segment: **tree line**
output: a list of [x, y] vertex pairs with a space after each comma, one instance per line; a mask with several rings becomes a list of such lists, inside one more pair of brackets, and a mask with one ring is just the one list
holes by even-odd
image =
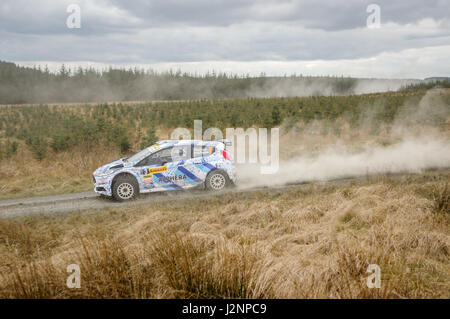
[[[33, 153], [38, 160], [44, 158], [50, 149], [55, 152], [69, 150], [80, 145], [94, 147], [100, 143], [117, 146], [123, 153], [133, 149], [140, 149], [150, 145], [159, 138], [155, 133], [157, 128], [172, 129], [178, 127], [193, 128], [194, 120], [199, 119], [203, 121], [203, 128], [216, 127], [223, 131], [228, 127], [238, 128], [261, 127], [271, 128], [281, 126], [284, 130], [288, 130], [298, 123], [309, 123], [315, 120], [328, 123], [334, 134], [339, 134], [341, 122], [345, 122], [355, 128], [369, 125], [372, 132], [376, 133], [382, 124], [390, 124], [403, 113], [405, 105], [409, 107], [407, 114], [413, 114], [417, 111], [424, 92], [409, 92], [401, 93], [394, 92], [361, 95], [276, 98], [257, 98], [160, 102], [149, 102], [137, 104], [118, 103], [106, 104], [56, 105], [6, 106], [0, 107], [0, 145], [0, 152], [3, 157], [10, 156], [17, 151], [17, 142], [22, 141]], [[445, 125], [446, 117], [428, 112], [427, 119], [433, 125], [440, 126]], [[450, 94], [442, 95], [445, 104], [450, 105]], [[370, 121], [364, 120], [370, 117]]]
[[20, 67], [13, 63], [0, 61], [0, 104], [51, 103], [127, 101], [173, 100], [233, 98], [280, 96], [311, 95], [323, 95], [325, 90], [328, 94], [335, 94], [339, 95], [352, 94], [358, 79], [343, 77], [319, 77], [301, 76], [268, 77], [263, 74], [256, 77], [232, 75], [222, 73], [210, 72], [201, 75], [170, 71], [158, 73], [152, 70], [145, 70], [136, 68], [124, 69], [115, 69], [111, 68], [101, 71], [91, 68], [77, 68], [73, 70], [69, 69], [63, 65], [58, 72], [50, 72], [48, 68], [34, 67]]

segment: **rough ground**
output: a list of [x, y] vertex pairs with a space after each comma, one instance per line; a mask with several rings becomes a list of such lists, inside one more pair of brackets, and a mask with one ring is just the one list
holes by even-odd
[[[243, 191], [237, 190], [212, 196], [204, 193], [192, 195], [186, 194], [151, 196], [128, 205], [60, 214], [37, 214], [0, 219], [0, 298], [257, 298], [449, 298], [450, 212], [449, 172], [429, 172], [423, 174], [387, 175], [321, 184], [313, 183], [276, 189]], [[69, 289], [66, 285], [69, 264], [78, 264], [81, 270], [81, 289]], [[381, 270], [381, 288], [372, 290], [367, 287], [368, 268], [369, 264], [378, 264]], [[156, 198], [175, 199], [163, 201]]]

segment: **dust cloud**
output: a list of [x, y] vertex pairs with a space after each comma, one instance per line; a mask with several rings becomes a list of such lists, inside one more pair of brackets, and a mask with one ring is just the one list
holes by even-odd
[[376, 147], [366, 146], [362, 152], [354, 153], [345, 148], [332, 146], [314, 156], [305, 155], [287, 160], [281, 160], [278, 172], [270, 175], [261, 175], [259, 165], [253, 164], [244, 164], [236, 166], [240, 188], [282, 185], [290, 183], [317, 181], [324, 181], [341, 178], [390, 173], [419, 173], [429, 169], [450, 168], [450, 141], [446, 139], [437, 139], [422, 137], [420, 138], [408, 139], [396, 144], [385, 147], [381, 146]]
[[[343, 139], [335, 136], [327, 137], [327, 144], [321, 146], [318, 151], [305, 150], [299, 155], [288, 158], [280, 159], [278, 171], [274, 174], [264, 176], [260, 172], [260, 166], [256, 164], [237, 164], [237, 171], [240, 187], [244, 188], [274, 185], [283, 185], [289, 183], [317, 181], [323, 181], [348, 177], [393, 173], [420, 173], [426, 170], [450, 168], [450, 137], [448, 126], [450, 119], [450, 105], [441, 95], [429, 91], [421, 99], [418, 104], [413, 105], [407, 100], [393, 120], [389, 135], [385, 136], [378, 135], [365, 137], [359, 140]], [[305, 127], [302, 134], [295, 135], [290, 141], [280, 141], [280, 148], [294, 150], [308, 144], [315, 144], [311, 141], [313, 128], [312, 124]], [[367, 112], [359, 120], [360, 126], [350, 133], [361, 133], [373, 124], [373, 112]], [[375, 142], [381, 137], [389, 142], [384, 144]], [[372, 105], [372, 108], [382, 108], [384, 105]], [[298, 141], [291, 144], [292, 140]]]

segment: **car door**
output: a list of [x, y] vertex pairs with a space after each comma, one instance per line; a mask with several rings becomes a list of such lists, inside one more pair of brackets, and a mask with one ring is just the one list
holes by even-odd
[[201, 155], [200, 158], [193, 157], [194, 151], [192, 143], [187, 145], [179, 146], [183, 151], [174, 150], [174, 154], [183, 154], [183, 158], [176, 162], [176, 174], [182, 178], [182, 182], [183, 188], [190, 188], [196, 186], [204, 181], [204, 172], [196, 167], [196, 161], [201, 160]]
[[196, 185], [198, 181], [193, 174], [189, 170], [191, 158], [191, 144], [186, 144], [184, 145], [180, 145], [174, 146], [171, 152], [171, 162], [167, 164], [168, 170], [167, 169], [166, 179], [161, 182], [162, 187], [177, 189], [184, 188], [189, 188]]
[[154, 153], [139, 162], [136, 166], [139, 170], [139, 180], [141, 191], [142, 192], [156, 191], [161, 190], [172, 189], [175, 187], [165, 187], [169, 184], [165, 182], [169, 173], [169, 169], [171, 165], [172, 161], [171, 155], [172, 147], [168, 147], [170, 148], [165, 148]]

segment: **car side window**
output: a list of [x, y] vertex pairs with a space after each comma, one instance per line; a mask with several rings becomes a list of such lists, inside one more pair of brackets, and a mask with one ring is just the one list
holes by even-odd
[[193, 152], [192, 150], [193, 155], [192, 158], [206, 157], [214, 153], [215, 149], [214, 147], [210, 146], [193, 146]]
[[168, 148], [161, 150], [150, 155], [144, 159], [139, 162], [136, 166], [146, 166], [158, 164], [162, 165], [166, 163], [171, 162], [172, 160], [171, 156], [172, 148]]
[[173, 162], [178, 161], [185, 161], [190, 159], [191, 157], [191, 146], [189, 145], [183, 145], [181, 146], [175, 146], [172, 151], [172, 160]]

